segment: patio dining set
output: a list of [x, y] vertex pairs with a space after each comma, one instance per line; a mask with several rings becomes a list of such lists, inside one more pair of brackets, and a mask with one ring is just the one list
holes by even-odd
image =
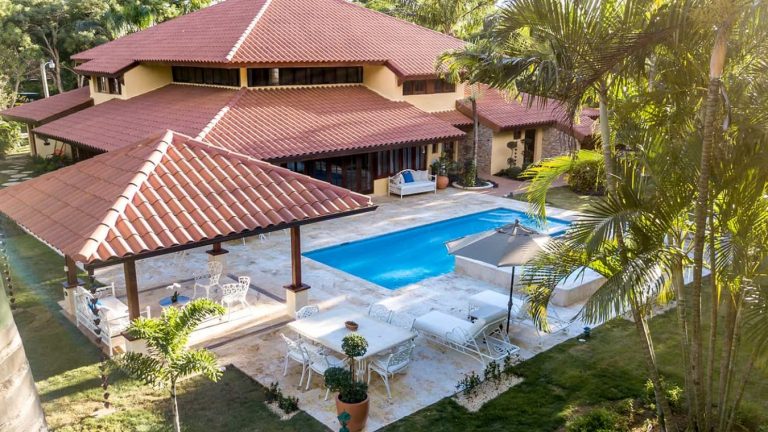
[[[286, 376], [290, 362], [298, 363], [302, 369], [301, 375], [298, 385], [302, 386], [306, 377], [305, 390], [309, 390], [313, 374], [323, 375], [328, 368], [348, 366], [347, 360], [338, 356], [343, 356], [342, 341], [345, 336], [354, 332], [364, 337], [368, 343], [368, 349], [364, 355], [355, 359], [357, 378], [362, 379], [366, 376], [369, 384], [374, 373], [381, 377], [385, 385], [388, 399], [391, 399], [390, 379], [396, 374], [405, 372], [410, 363], [418, 334], [413, 327], [415, 319], [407, 314], [396, 313], [379, 304], [372, 304], [365, 313], [346, 307], [339, 307], [321, 312], [319, 307], [315, 305], [306, 306], [297, 311], [297, 319], [286, 326], [298, 337], [291, 338], [282, 333], [281, 336], [287, 347], [284, 370]], [[350, 320], [357, 324], [357, 329], [353, 331], [346, 326]], [[330, 390], [326, 390], [326, 401]]]

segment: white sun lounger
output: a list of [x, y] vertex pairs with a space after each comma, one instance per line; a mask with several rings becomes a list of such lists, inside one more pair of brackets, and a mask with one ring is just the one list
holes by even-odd
[[[506, 320], [507, 307], [509, 296], [489, 289], [468, 297], [470, 314], [475, 317], [494, 317], [502, 315], [504, 320]], [[566, 331], [572, 323], [560, 317], [556, 309], [549, 307], [547, 321], [550, 327], [550, 333], [555, 333], [559, 331]], [[523, 300], [514, 296], [511, 318], [516, 321], [532, 320], [528, 313]]]
[[499, 361], [508, 356], [517, 354], [520, 348], [510, 343], [506, 334], [499, 331], [500, 320], [489, 322], [479, 318], [474, 323], [439, 311], [432, 311], [415, 319], [414, 327], [423, 336], [436, 343], [465, 354], [479, 361], [484, 365], [491, 361]]

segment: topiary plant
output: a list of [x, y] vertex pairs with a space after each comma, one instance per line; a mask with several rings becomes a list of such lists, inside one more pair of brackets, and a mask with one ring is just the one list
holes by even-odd
[[331, 391], [339, 393], [339, 399], [343, 402], [352, 404], [362, 402], [367, 399], [367, 383], [360, 382], [355, 379], [355, 358], [363, 356], [367, 352], [368, 344], [367, 340], [362, 336], [356, 333], [351, 333], [343, 338], [342, 343], [342, 349], [349, 359], [349, 370], [338, 367], [332, 367], [327, 369], [324, 375], [326, 385]]

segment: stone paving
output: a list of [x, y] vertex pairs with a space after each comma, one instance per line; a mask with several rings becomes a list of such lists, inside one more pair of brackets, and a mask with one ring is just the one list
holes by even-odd
[[[287, 376], [283, 376], [284, 345], [279, 336], [289, 318], [280, 301], [285, 298], [282, 287], [290, 281], [289, 237], [281, 231], [267, 236], [229, 243], [225, 274], [251, 276], [253, 288], [262, 291], [260, 302], [253, 302], [250, 310], [238, 310], [222, 325], [209, 328], [204, 335], [196, 334], [194, 342], [212, 348], [218, 355], [222, 364], [232, 364], [264, 385], [277, 381], [286, 393], [297, 396], [301, 408], [333, 429], [338, 428], [333, 399], [325, 401], [321, 378], [315, 376], [309, 390], [297, 389], [301, 369], [293, 362]], [[311, 287], [309, 299], [323, 310], [342, 305], [363, 310], [371, 303], [382, 303], [393, 310], [418, 316], [434, 309], [460, 316], [466, 314], [467, 296], [488, 289], [498, 289], [488, 284], [452, 273], [424, 280], [396, 290], [390, 290], [303, 257], [303, 280]], [[436, 193], [403, 198], [374, 198], [379, 207], [375, 212], [323, 222], [302, 227], [302, 250], [307, 251], [499, 207], [525, 210], [526, 203], [490, 195], [449, 189]], [[465, 355], [441, 348], [418, 337], [413, 362], [406, 373], [391, 379], [393, 398], [388, 402], [382, 380], [374, 375], [369, 393], [371, 402], [368, 430], [372, 431], [453, 394], [458, 380], [469, 371], [482, 372], [482, 364]], [[142, 308], [147, 304], [157, 313], [156, 300], [166, 290], [158, 288], [175, 280], [188, 279], [191, 274], [205, 268], [207, 256], [201, 248], [190, 251], [187, 255], [163, 256], [137, 262]], [[521, 347], [521, 357], [526, 359], [580, 333], [582, 325], [577, 321], [564, 332], [539, 336], [529, 320], [512, 326], [511, 341]], [[97, 270], [98, 280], [115, 282], [122, 288], [122, 267]], [[574, 216], [574, 212], [552, 209], [550, 216], [567, 219]], [[559, 316], [568, 318], [578, 313], [578, 306], [558, 310]]]

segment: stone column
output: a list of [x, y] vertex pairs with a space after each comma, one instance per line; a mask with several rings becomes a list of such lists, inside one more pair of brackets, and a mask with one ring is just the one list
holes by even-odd
[[77, 277], [78, 269], [74, 260], [69, 255], [65, 255], [65, 264], [64, 269], [66, 276], [66, 280], [63, 284], [64, 304], [64, 311], [70, 315], [75, 317], [75, 299], [76, 287], [84, 285], [84, 282]]

